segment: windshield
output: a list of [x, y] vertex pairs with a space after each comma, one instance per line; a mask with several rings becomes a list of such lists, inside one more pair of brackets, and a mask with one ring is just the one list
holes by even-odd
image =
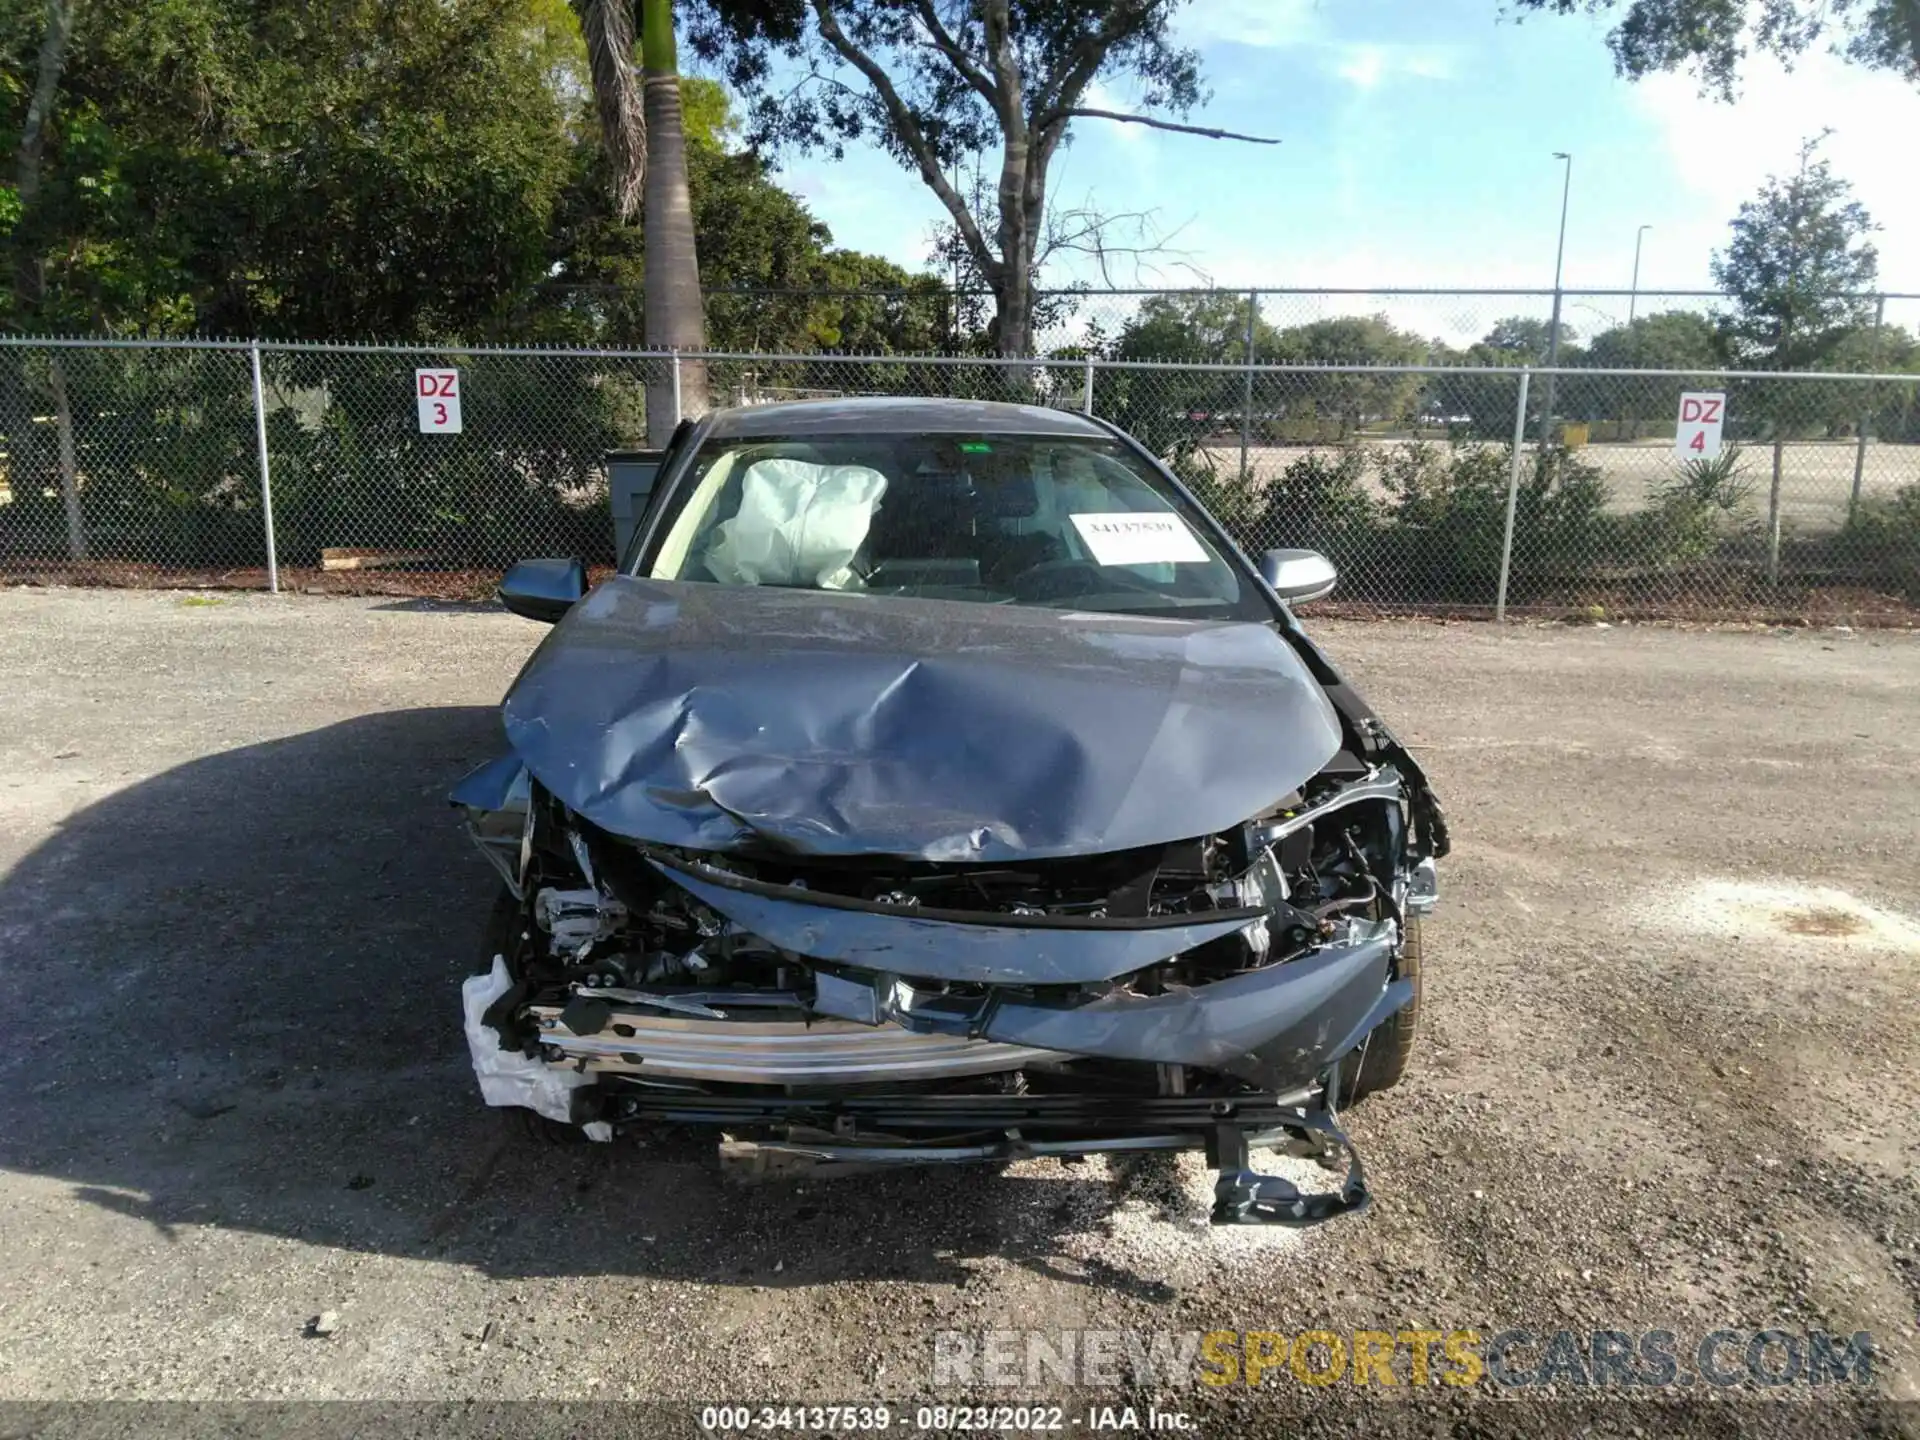
[[708, 443], [677, 487], [678, 502], [641, 573], [657, 579], [817, 589], [1198, 618], [1272, 618], [1258, 596], [1193, 522], [1192, 508], [1123, 445], [1105, 440], [1015, 435], [862, 434], [797, 438], [734, 438]]

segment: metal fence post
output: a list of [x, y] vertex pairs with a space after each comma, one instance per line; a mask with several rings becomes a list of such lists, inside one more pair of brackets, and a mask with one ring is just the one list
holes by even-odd
[[1085, 359], [1083, 381], [1083, 413], [1091, 416], [1094, 412], [1095, 364], [1094, 358], [1090, 355]]
[[672, 394], [674, 421], [676, 427], [683, 416], [682, 375], [681, 358], [677, 352], [672, 356]]
[[1253, 401], [1254, 357], [1259, 290], [1250, 290], [1244, 349], [1244, 372], [1239, 475], [1241, 483], [1245, 483], [1249, 470], [1250, 425]]
[[268, 578], [270, 593], [279, 593], [275, 529], [273, 515], [266, 417], [259, 343], [249, 345], [252, 394], [261, 489]]
[[1495, 610], [1496, 622], [1504, 623], [1517, 507], [1517, 489], [1520, 471], [1530, 382], [1530, 369], [1523, 368], [1520, 373], [1509, 474]]
[[[1869, 428], [1871, 423], [1871, 407], [1872, 392], [1869, 386], [1867, 403], [1863, 407], [1857, 426], [1856, 452], [1848, 512], [1849, 520], [1853, 518], [1861, 499]], [[1874, 355], [1876, 359], [1880, 356], [1880, 339], [1884, 325], [1886, 298], [1883, 293], [1877, 300], [1874, 324]]]

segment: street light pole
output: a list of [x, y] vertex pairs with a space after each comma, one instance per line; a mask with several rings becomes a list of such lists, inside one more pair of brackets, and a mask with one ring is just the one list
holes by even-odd
[[1554, 152], [1554, 158], [1565, 161], [1562, 210], [1557, 250], [1553, 300], [1549, 334], [1549, 344], [1540, 430], [1540, 446], [1543, 453], [1550, 440], [1557, 376], [1552, 372], [1558, 361], [1563, 294], [1562, 287], [1564, 252], [1570, 194], [1572, 158], [1569, 152]]
[[1630, 328], [1634, 320], [1637, 304], [1637, 289], [1641, 255], [1641, 248], [1645, 233], [1653, 227], [1649, 224], [1643, 224], [1638, 229], [1636, 235], [1636, 244], [1631, 285], [1628, 323]]

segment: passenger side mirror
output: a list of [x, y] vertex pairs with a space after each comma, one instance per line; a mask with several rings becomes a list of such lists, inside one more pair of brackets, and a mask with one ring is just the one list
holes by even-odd
[[499, 589], [500, 598], [507, 609], [523, 617], [549, 624], [556, 622], [587, 592], [586, 570], [579, 559], [544, 558], [524, 560], [513, 565], [504, 576]]
[[1270, 549], [1263, 554], [1259, 568], [1264, 579], [1282, 600], [1290, 604], [1314, 600], [1329, 594], [1337, 584], [1337, 571], [1331, 562], [1319, 552], [1305, 549]]

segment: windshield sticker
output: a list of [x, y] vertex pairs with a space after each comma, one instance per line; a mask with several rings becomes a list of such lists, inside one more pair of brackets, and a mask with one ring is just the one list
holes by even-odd
[[1110, 513], [1075, 513], [1069, 517], [1097, 564], [1104, 566], [1131, 566], [1171, 562], [1207, 562], [1208, 556], [1184, 521], [1173, 513], [1114, 512]]

